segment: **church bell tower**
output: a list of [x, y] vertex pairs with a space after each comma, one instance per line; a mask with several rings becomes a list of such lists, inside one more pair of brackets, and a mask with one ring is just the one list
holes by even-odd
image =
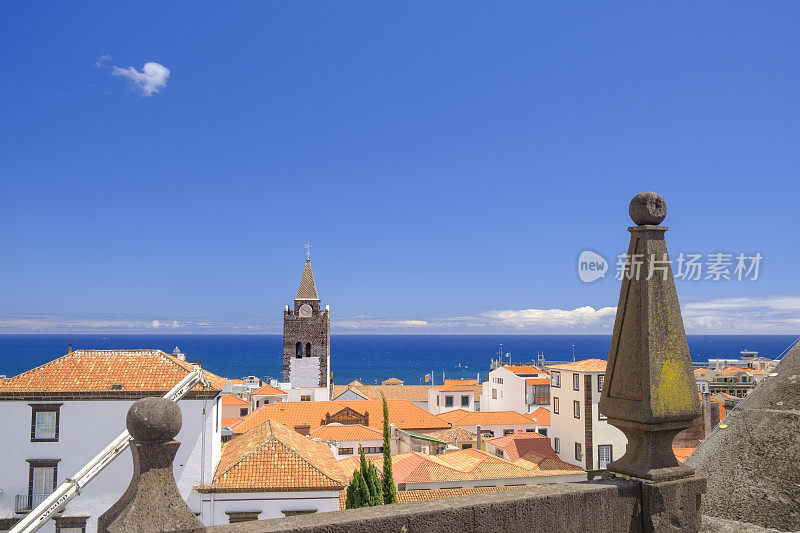
[[291, 383], [292, 387], [324, 387], [329, 390], [330, 378], [330, 311], [328, 305], [323, 311], [317, 291], [310, 261], [310, 245], [306, 245], [307, 256], [293, 308], [286, 306], [284, 312], [283, 361], [283, 381]]

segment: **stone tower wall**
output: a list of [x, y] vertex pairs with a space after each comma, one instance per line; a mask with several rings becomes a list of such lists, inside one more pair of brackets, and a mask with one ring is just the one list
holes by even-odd
[[[330, 350], [330, 314], [328, 310], [322, 310], [319, 301], [310, 301], [296, 300], [294, 310], [284, 311], [283, 364], [283, 380], [290, 382], [296, 387], [328, 387]], [[304, 302], [312, 306], [313, 313], [311, 317], [301, 317], [298, 312], [299, 308]], [[301, 342], [304, 356], [300, 359], [296, 358], [296, 342]], [[306, 343], [311, 343], [311, 357], [306, 356], [305, 351]]]

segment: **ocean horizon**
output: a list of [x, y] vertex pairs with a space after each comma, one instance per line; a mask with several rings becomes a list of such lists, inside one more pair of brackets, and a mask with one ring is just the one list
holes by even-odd
[[[490, 360], [497, 357], [499, 352], [511, 354], [504, 361], [535, 361], [538, 353], [543, 353], [548, 361], [571, 361], [574, 355], [577, 360], [591, 358], [607, 359], [612, 335], [366, 335], [336, 334], [331, 336], [331, 369], [335, 383], [342, 384], [357, 378], [366, 383], [378, 382], [394, 376], [410, 384], [420, 384], [426, 373], [433, 372], [436, 384], [443, 378], [474, 378], [489, 371]], [[280, 379], [282, 367], [282, 336], [278, 334], [262, 335], [216, 334], [0, 334], [0, 375], [13, 376], [67, 354], [70, 339], [75, 349], [159, 349], [170, 353], [177, 345], [190, 361], [199, 361], [204, 368], [228, 378], [239, 378], [247, 375]], [[738, 358], [741, 350], [753, 350], [766, 357], [778, 358], [799, 338], [791, 335], [687, 335], [693, 361], [706, 361], [710, 358]]]

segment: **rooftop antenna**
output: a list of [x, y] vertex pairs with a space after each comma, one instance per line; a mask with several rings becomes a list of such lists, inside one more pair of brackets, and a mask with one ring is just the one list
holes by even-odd
[[306, 247], [306, 251], [307, 261], [310, 261], [311, 248], [312, 246], [309, 241], [304, 246], [305, 249]]
[[576, 345], [572, 344], [572, 361], [575, 362], [575, 346]]
[[71, 354], [72, 352], [73, 341], [71, 340], [72, 339], [68, 340], [68, 354]]

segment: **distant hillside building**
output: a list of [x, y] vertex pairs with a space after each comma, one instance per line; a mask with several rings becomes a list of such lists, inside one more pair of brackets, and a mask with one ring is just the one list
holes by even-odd
[[[293, 388], [323, 388], [328, 392], [330, 385], [330, 311], [328, 305], [323, 311], [317, 291], [311, 266], [310, 259], [306, 259], [300, 283], [294, 303], [293, 309], [286, 305], [284, 314], [283, 361], [283, 381], [290, 383]], [[327, 393], [325, 399], [330, 397]]]

